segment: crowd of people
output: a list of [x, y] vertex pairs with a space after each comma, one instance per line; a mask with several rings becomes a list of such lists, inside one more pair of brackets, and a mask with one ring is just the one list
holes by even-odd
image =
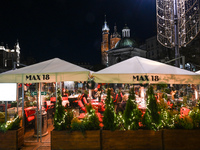
[[[127, 100], [128, 100], [128, 95], [123, 92], [121, 92], [123, 91], [119, 89], [115, 91], [113, 88], [109, 88], [111, 89], [111, 96], [113, 100], [114, 105], [114, 109], [117, 114], [120, 110], [122, 113], [125, 109]], [[103, 92], [101, 90], [103, 89], [101, 89], [97, 87], [97, 89], [96, 87], [93, 91], [92, 89], [92, 99], [97, 99], [98, 97], [100, 102], [101, 101], [101, 97], [100, 99], [101, 94], [99, 93]]]

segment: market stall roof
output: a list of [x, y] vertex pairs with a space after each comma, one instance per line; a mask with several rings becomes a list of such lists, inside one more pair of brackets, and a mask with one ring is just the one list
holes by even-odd
[[93, 74], [95, 82], [100, 83], [131, 83], [135, 84], [142, 83], [163, 84], [161, 83], [174, 84], [199, 84], [200, 82], [200, 75], [197, 74], [193, 72], [182, 69], [162, 63], [144, 58], [137, 56], [136, 56], [129, 59], [116, 64], [99, 71], [94, 73]]
[[58, 58], [54, 58], [46, 61], [35, 64], [29, 66], [14, 70], [11, 70], [0, 74], [0, 83], [28, 83], [47, 82], [51, 82], [70, 81], [87, 81], [90, 70], [81, 67], [65, 61]]

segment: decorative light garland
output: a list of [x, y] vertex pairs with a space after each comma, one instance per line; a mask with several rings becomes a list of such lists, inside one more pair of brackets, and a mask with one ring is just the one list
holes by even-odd
[[1, 127], [2, 129], [3, 126], [7, 129], [9, 126], [10, 125], [18, 119], [19, 119], [19, 118], [18, 114], [14, 119], [6, 122], [6, 124], [2, 124]]

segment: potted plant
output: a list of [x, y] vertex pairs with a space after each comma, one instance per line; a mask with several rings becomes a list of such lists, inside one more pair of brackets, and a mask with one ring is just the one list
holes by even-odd
[[174, 122], [174, 126], [176, 126], [172, 129], [167, 129], [163, 130], [163, 142], [165, 149], [165, 150], [178, 149], [199, 149], [200, 135], [199, 125], [200, 121], [200, 113], [199, 108], [195, 107], [190, 111], [189, 115], [183, 116], [179, 115], [181, 114], [176, 114], [173, 116]]
[[65, 110], [61, 103], [61, 95], [59, 95], [58, 98], [58, 102], [56, 106], [56, 112], [54, 118], [54, 127], [55, 127], [53, 131], [51, 131], [51, 149], [80, 149], [100, 149], [100, 128], [99, 124], [100, 124], [99, 120], [94, 110], [91, 105], [86, 106], [87, 112], [83, 120], [81, 120], [77, 118], [73, 118], [73, 111], [69, 110]]
[[114, 131], [116, 128], [116, 115], [114, 111], [114, 105], [113, 100], [111, 96], [111, 91], [109, 88], [107, 91], [107, 96], [105, 102], [106, 106], [105, 104], [105, 108], [103, 120], [103, 126], [104, 124], [103, 129], [105, 130], [109, 130]]
[[153, 86], [149, 86], [147, 93], [148, 94], [147, 101], [147, 108], [143, 117], [142, 122], [143, 125], [145, 129], [155, 130], [155, 131], [160, 129], [161, 125], [161, 121], [160, 116], [158, 112], [158, 109], [157, 100], [154, 93], [153, 88]]
[[24, 143], [24, 128], [22, 127], [20, 127], [21, 118], [18, 117], [20, 116], [14, 116], [16, 117], [13, 120], [9, 121], [5, 122], [7, 123], [0, 124], [0, 149], [19, 149]]
[[141, 122], [141, 118], [142, 114], [140, 110], [139, 111], [138, 106], [136, 102], [135, 97], [134, 88], [131, 88], [129, 92], [129, 97], [127, 102], [125, 111], [124, 112], [124, 119], [125, 129], [128, 130], [138, 130], [139, 128], [139, 122]]
[[[120, 113], [116, 115], [114, 109], [113, 101], [111, 97], [110, 89], [107, 90], [107, 97], [105, 101], [106, 107], [104, 114], [103, 121], [103, 129], [105, 130], [100, 130], [98, 117], [96, 115], [95, 111], [90, 104], [86, 106], [87, 110], [85, 117], [81, 120], [77, 118], [73, 118], [73, 113], [70, 115], [69, 111], [59, 107], [62, 111], [57, 111], [58, 115], [56, 116], [63, 119], [55, 119], [55, 120], [59, 126], [55, 126], [55, 130], [52, 133], [51, 139], [52, 149], [107, 149], [105, 150], [114, 149], [163, 149], [167, 150], [176, 149], [199, 149], [200, 129], [199, 131], [200, 116], [200, 112], [198, 107], [190, 111], [189, 115], [185, 116], [182, 116], [175, 110], [168, 109], [161, 98], [158, 103], [156, 99], [154, 93], [153, 88], [151, 85], [148, 90], [147, 109], [143, 117], [141, 117], [141, 113], [138, 109], [137, 105], [135, 102], [135, 96], [133, 88], [130, 91], [129, 97], [124, 114]], [[62, 103], [57, 103], [60, 105]], [[197, 130], [190, 130], [195, 129]]]
[[[156, 132], [152, 130], [138, 130], [139, 128], [139, 124], [141, 120], [141, 116], [142, 114], [138, 108], [138, 107], [135, 101], [135, 97], [134, 88], [132, 88], [129, 92], [129, 96], [128, 100], [126, 104], [126, 108], [124, 112], [124, 114], [118, 113], [120, 114], [116, 116], [116, 121], [117, 126], [113, 126], [116, 127], [111, 129], [117, 129], [113, 131], [106, 130], [102, 130], [102, 150], [113, 149], [161, 149], [162, 147], [161, 132]], [[120, 142], [115, 142], [118, 141]]]

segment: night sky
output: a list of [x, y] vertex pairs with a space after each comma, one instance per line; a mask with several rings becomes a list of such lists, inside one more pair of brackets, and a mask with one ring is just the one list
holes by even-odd
[[12, 49], [18, 38], [20, 46], [22, 59], [33, 57], [38, 62], [50, 59], [57, 57], [73, 63], [77, 63], [86, 62], [92, 64], [100, 64], [100, 54], [102, 35], [102, 27], [104, 23], [105, 17], [110, 28], [110, 33], [113, 33], [114, 24], [116, 23], [118, 31], [120, 33], [125, 24], [131, 29], [131, 37], [135, 39], [139, 44], [144, 43], [145, 39], [150, 37], [156, 35], [156, 0], [0, 0], [0, 42], [4, 42], [4, 45], [8, 44], [8, 48]]

